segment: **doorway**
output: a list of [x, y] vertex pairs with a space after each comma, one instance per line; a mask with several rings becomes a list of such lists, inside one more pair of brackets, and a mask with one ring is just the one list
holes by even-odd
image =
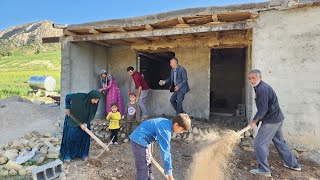
[[226, 114], [231, 116], [239, 114], [239, 109], [244, 115], [245, 94], [245, 80], [246, 52], [246, 48], [222, 48], [217, 49], [211, 49], [210, 68], [210, 112], [213, 113]]

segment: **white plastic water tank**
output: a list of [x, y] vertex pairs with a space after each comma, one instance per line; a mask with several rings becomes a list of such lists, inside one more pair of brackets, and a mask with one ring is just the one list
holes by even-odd
[[42, 89], [48, 91], [53, 91], [56, 87], [56, 81], [54, 77], [50, 76], [32, 76], [28, 81], [29, 86], [34, 90]]

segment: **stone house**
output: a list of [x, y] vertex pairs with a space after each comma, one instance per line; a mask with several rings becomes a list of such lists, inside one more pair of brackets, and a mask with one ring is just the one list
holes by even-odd
[[[169, 101], [171, 94], [166, 88], [158, 85], [159, 80], [168, 77], [170, 72], [169, 61], [171, 57], [177, 57], [188, 73], [191, 91], [185, 96], [184, 109], [190, 116], [209, 119], [213, 112], [231, 113], [235, 114], [239, 104], [243, 104], [245, 108], [245, 115], [249, 121], [255, 111], [254, 96], [253, 90], [247, 81], [246, 74], [251, 69], [256, 68], [262, 71], [264, 80], [272, 86], [278, 95], [281, 107], [286, 117], [284, 131], [287, 139], [291, 142], [320, 146], [320, 78], [318, 74], [320, 69], [320, 20], [320, 1], [304, 1], [297, 4], [293, 1], [275, 0], [270, 2], [214, 7], [194, 8], [138, 17], [110, 20], [69, 25], [63, 31], [65, 35], [59, 38], [62, 45], [61, 108], [64, 109], [64, 96], [69, 92], [86, 92], [98, 88], [99, 73], [101, 69], [106, 69], [115, 77], [123, 95], [124, 103], [128, 100], [127, 93], [133, 90], [131, 80], [126, 71], [127, 66], [133, 66], [144, 74], [152, 89], [149, 97], [148, 106], [153, 115], [170, 114], [174, 113]], [[104, 104], [101, 103], [97, 117], [104, 117]]]

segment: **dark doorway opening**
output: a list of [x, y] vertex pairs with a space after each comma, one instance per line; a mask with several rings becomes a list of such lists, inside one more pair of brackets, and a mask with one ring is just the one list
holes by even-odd
[[159, 52], [155, 53], [141, 52], [138, 53], [138, 60], [141, 74], [142, 72], [143, 74], [145, 79], [148, 83], [150, 87], [150, 89], [169, 89], [168, 85], [160, 86], [159, 83], [160, 80], [167, 79], [170, 75], [171, 69], [170, 65], [170, 61], [174, 56], [175, 58], [175, 53], [173, 52], [167, 51], [169, 52]]
[[[231, 116], [239, 112], [239, 106], [241, 111], [245, 111], [240, 107], [244, 107], [245, 101], [245, 74], [246, 48], [226, 48], [222, 49], [211, 49], [211, 64], [210, 71], [211, 75], [210, 79], [210, 111], [213, 113], [222, 113], [227, 114]], [[238, 112], [235, 111], [238, 109]]]

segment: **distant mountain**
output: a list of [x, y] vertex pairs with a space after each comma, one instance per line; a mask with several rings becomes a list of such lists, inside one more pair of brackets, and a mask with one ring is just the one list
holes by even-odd
[[61, 36], [62, 34], [62, 30], [60, 29], [54, 29], [52, 26], [52, 22], [47, 20], [31, 23], [16, 26], [0, 31], [0, 44], [12, 47], [18, 47], [27, 45], [42, 44], [41, 39], [44, 37], [48, 37]]

